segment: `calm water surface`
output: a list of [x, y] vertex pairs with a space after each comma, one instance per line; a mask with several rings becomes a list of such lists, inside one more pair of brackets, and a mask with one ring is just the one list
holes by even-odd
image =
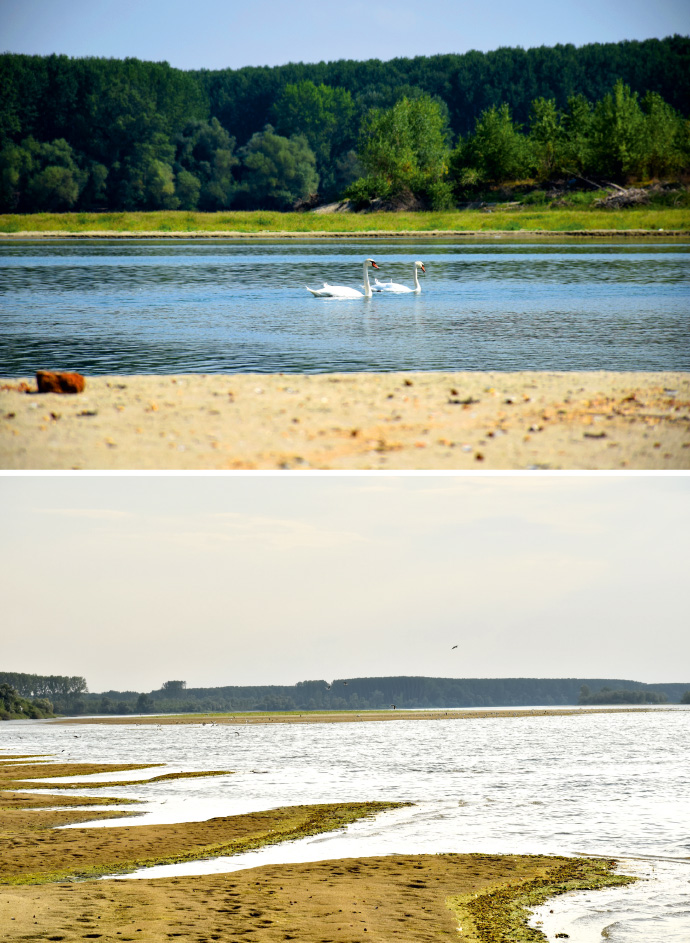
[[[0, 244], [0, 376], [30, 375], [38, 368], [76, 369], [90, 374], [373, 371], [404, 370], [690, 370], [690, 245], [681, 242], [523, 243], [492, 239], [477, 241], [330, 240], [277, 242], [160, 241], [24, 243]], [[340, 301], [311, 298], [303, 286], [319, 287], [323, 281], [360, 287], [363, 258], [374, 256], [381, 267], [380, 277], [411, 284], [412, 261], [422, 259], [427, 267], [421, 296], [376, 295], [370, 300]]]
[[[146, 820], [152, 823], [199, 820], [285, 805], [352, 800], [401, 800], [415, 802], [414, 807], [391, 811], [328, 836], [319, 836], [232, 858], [149, 869], [141, 876], [232, 871], [261, 864], [379, 854], [454, 852], [584, 854], [620, 857], [621, 869], [644, 877], [635, 886], [601, 892], [586, 892], [554, 900], [537, 917], [553, 939], [556, 932], [569, 932], [572, 943], [600, 940], [602, 928], [615, 943], [634, 941], [687, 943], [690, 924], [690, 781], [687, 775], [688, 710], [525, 718], [494, 717], [482, 720], [306, 725], [116, 727], [5, 723], [0, 729], [2, 751], [60, 753], [60, 759], [102, 762], [167, 762], [171, 770], [225, 768], [237, 771], [232, 776], [110, 789], [109, 793], [148, 800]], [[100, 827], [133, 823], [129, 820], [111, 820]]]

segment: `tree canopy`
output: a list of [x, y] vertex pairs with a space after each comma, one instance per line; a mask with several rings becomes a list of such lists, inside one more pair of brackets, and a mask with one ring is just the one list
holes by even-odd
[[286, 209], [318, 193], [319, 200], [334, 199], [354, 184], [353, 196], [359, 201], [410, 191], [423, 205], [443, 207], [470, 186], [494, 185], [511, 178], [593, 173], [616, 179], [683, 172], [690, 164], [690, 37], [674, 36], [664, 40], [500, 50], [407, 59], [297, 63], [271, 67], [181, 72], [165, 62], [0, 54], [0, 211], [161, 209], [218, 210], [238, 206]]

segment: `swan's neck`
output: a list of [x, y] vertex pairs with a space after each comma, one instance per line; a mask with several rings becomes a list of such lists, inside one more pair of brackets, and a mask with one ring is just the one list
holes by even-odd
[[414, 279], [415, 291], [417, 292], [421, 291], [421, 287], [418, 278], [418, 268], [415, 264], [414, 269]]
[[365, 297], [372, 297], [372, 293], [368, 273], [368, 263], [365, 261], [363, 264], [363, 275], [364, 293]]

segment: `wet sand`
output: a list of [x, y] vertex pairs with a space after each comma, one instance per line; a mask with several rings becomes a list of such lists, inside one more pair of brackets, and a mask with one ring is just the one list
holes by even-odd
[[148, 864], [212, 857], [343, 827], [347, 823], [405, 803], [348, 803], [283, 808], [198, 822], [132, 827], [55, 829], [57, 824], [115, 814], [96, 807], [114, 800], [85, 797], [71, 801], [95, 807], [92, 811], [70, 810], [62, 796], [24, 794], [13, 790], [27, 783], [51, 789], [35, 781], [43, 776], [72, 776], [142, 769], [141, 765], [25, 762], [7, 755], [0, 758], [0, 919], [4, 941], [81, 941], [85, 939], [163, 941], [177, 938], [194, 941], [258, 939], [267, 943], [289, 940], [311, 943], [458, 940], [458, 922], [465, 941], [501, 941], [523, 921], [526, 913], [516, 905], [534, 904], [574, 886], [600, 887], [626, 879], [611, 874], [612, 861], [535, 856], [453, 854], [379, 857], [269, 866], [229, 874], [144, 880], [83, 880]]
[[[0, 892], [0, 921], [5, 929], [4, 940], [43, 943], [48, 940], [81, 941], [89, 939], [167, 943], [172, 939], [205, 943], [218, 939], [230, 943], [247, 940], [275, 943], [291, 940], [301, 943], [437, 943], [441, 941], [492, 941], [536, 938], [505, 933], [519, 924], [516, 915], [508, 916], [506, 904], [519, 890], [532, 891], [571, 880], [583, 869], [580, 860], [523, 856], [454, 855], [393, 856], [261, 867], [232, 874], [130, 881], [105, 880], [37, 887], [1, 887]], [[596, 869], [600, 879], [606, 880], [605, 868]]]
[[0, 469], [86, 469], [329, 470], [646, 469], [690, 469], [690, 373], [519, 373], [391, 373], [296, 375], [272, 374], [88, 377], [85, 392], [75, 395], [23, 393], [22, 383], [35, 391], [34, 379], [0, 381]]
[[[156, 765], [24, 762], [16, 763], [4, 756], [0, 768], [0, 884], [40, 884], [126, 872], [146, 866], [222, 856], [341, 828], [354, 821], [406, 804], [398, 802], [357, 802], [285, 807], [241, 815], [217, 817], [206, 821], [158, 825], [116, 826], [103, 829], [85, 827], [60, 830], [56, 826], [121, 815], [120, 811], [98, 809], [106, 802], [98, 797], [80, 797], [79, 805], [93, 809], [77, 809], [59, 793], [65, 789], [97, 790], [129, 785], [129, 780], [74, 781], [76, 777], [107, 773], [125, 773], [133, 769], [150, 771], [149, 778], [137, 780], [137, 787], [144, 789], [164, 778], [180, 779], [206, 775], [217, 775], [218, 771], [171, 773], [158, 776]], [[71, 783], [44, 783], [44, 778], [70, 777]], [[25, 789], [43, 789], [43, 794], [25, 794]]]

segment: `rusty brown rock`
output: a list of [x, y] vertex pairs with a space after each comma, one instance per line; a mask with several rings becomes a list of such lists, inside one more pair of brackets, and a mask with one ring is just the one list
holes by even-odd
[[74, 372], [57, 372], [41, 370], [36, 372], [36, 379], [39, 393], [73, 394], [82, 392], [85, 387], [85, 380], [83, 376]]

